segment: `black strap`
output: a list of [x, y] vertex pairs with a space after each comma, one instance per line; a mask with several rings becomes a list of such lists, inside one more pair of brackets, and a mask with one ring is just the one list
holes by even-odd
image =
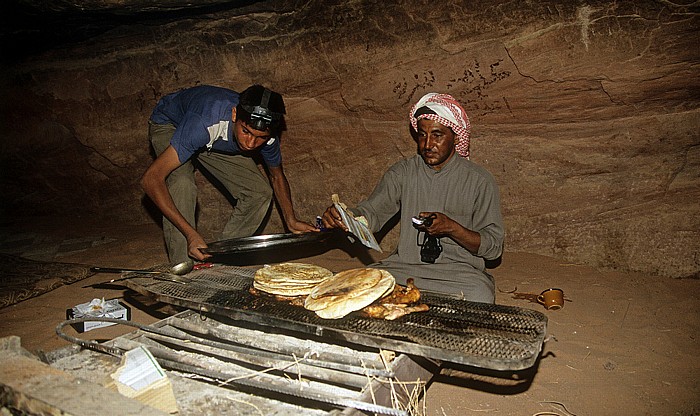
[[271, 93], [271, 91], [269, 89], [265, 88], [259, 106], [264, 108], [267, 109], [268, 109], [268, 104]]

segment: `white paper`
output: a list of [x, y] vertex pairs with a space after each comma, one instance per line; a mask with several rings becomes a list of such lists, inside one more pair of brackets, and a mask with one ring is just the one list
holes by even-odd
[[355, 219], [353, 215], [345, 210], [340, 203], [334, 203], [334, 205], [340, 214], [344, 223], [348, 226], [349, 232], [359, 239], [361, 243], [367, 247], [374, 249], [382, 253], [382, 251], [373, 234], [365, 224]]
[[148, 350], [143, 347], [139, 347], [125, 353], [125, 363], [119, 374], [118, 379], [119, 382], [137, 391], [141, 390], [158, 381], [166, 377], [165, 373], [155, 359]]

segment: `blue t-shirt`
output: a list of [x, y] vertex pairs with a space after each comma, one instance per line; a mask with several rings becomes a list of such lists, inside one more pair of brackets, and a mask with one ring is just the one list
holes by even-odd
[[[197, 86], [166, 95], [158, 103], [154, 109], [150, 119], [155, 124], [172, 124], [176, 129], [170, 143], [177, 152], [179, 160], [183, 163], [199, 152], [204, 150], [228, 154], [242, 154], [233, 133], [232, 109], [239, 103], [239, 94], [233, 90], [212, 86]], [[273, 137], [263, 146], [259, 150], [267, 166], [272, 167], [280, 166], [282, 162], [279, 138]]]

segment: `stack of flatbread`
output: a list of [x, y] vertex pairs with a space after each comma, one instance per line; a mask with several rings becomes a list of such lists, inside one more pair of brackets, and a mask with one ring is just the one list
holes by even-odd
[[274, 265], [266, 265], [256, 271], [253, 283], [254, 288], [261, 291], [276, 295], [291, 297], [298, 296], [307, 296], [317, 285], [334, 275], [331, 271], [322, 267], [310, 264], [300, 263], [282, 263]]
[[304, 303], [306, 309], [314, 311], [320, 317], [326, 319], [339, 319], [354, 311], [360, 310], [393, 291], [395, 284], [395, 278], [387, 271], [373, 268], [358, 268], [344, 271], [336, 274], [332, 277], [320, 283], [309, 293]]

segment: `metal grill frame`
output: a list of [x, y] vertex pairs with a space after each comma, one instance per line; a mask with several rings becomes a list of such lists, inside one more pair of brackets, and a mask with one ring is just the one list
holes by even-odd
[[546, 333], [547, 319], [545, 315], [533, 310], [509, 306], [478, 303], [445, 297], [432, 293], [423, 295], [421, 300], [430, 307], [429, 311], [410, 314], [393, 321], [368, 318], [355, 313], [337, 320], [322, 319], [311, 311], [266, 297], [257, 297], [249, 293], [256, 268], [218, 265], [213, 268], [194, 271], [187, 275], [187, 283], [154, 280], [150, 277], [136, 276], [124, 281], [129, 288], [159, 301], [184, 307], [206, 314], [220, 315], [232, 319], [309, 334], [310, 336], [327, 337], [369, 347], [384, 349], [449, 362], [500, 371], [520, 371], [534, 365], [542, 349]]

